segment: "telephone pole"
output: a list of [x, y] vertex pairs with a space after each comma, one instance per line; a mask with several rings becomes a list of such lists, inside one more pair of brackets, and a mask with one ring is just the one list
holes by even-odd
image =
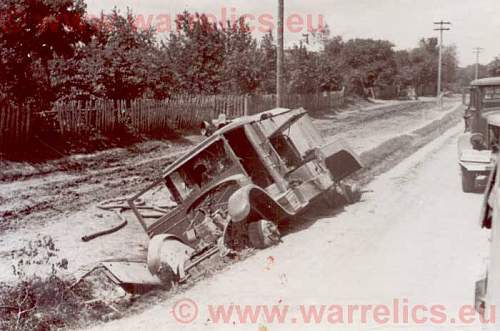
[[277, 65], [276, 80], [277, 78], [276, 87], [277, 96], [276, 105], [278, 107], [283, 107], [283, 97], [284, 89], [283, 84], [284, 62], [284, 0], [278, 0], [279, 3], [278, 8], [277, 43]]
[[434, 22], [434, 24], [439, 26], [439, 28], [435, 28], [434, 30], [436, 31], [440, 31], [439, 53], [438, 75], [437, 90], [437, 97], [439, 97], [441, 93], [442, 89], [441, 90], [442, 74], [442, 61], [443, 31], [447, 31], [451, 30], [449, 27], [450, 24], [451, 26], [451, 22], [445, 22], [441, 20], [440, 22]]
[[479, 77], [479, 57], [480, 53], [485, 49], [478, 47], [477, 47], [473, 49], [473, 51], [476, 55], [475, 75], [475, 77], [476, 81]]

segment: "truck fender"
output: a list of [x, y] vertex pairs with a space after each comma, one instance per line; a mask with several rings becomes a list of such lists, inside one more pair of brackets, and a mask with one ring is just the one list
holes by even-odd
[[261, 219], [265, 219], [273, 222], [277, 224], [283, 220], [294, 216], [295, 215], [287, 210], [287, 209], [277, 202], [260, 187], [253, 185], [247, 185], [236, 191], [230, 198], [228, 202], [228, 212], [232, 222], [239, 223], [250, 219], [256, 213]]
[[494, 189], [497, 179], [498, 164], [496, 164], [494, 169], [491, 172], [488, 180], [486, 189], [483, 197], [483, 201], [480, 216], [480, 224], [481, 228], [491, 229], [492, 224], [493, 212], [493, 207], [490, 206], [490, 202], [495, 203], [497, 202], [493, 200], [491, 202], [490, 199], [495, 199], [494, 193]]
[[363, 165], [360, 158], [344, 140], [340, 139], [328, 144], [320, 147], [319, 151], [326, 166], [335, 181], [340, 181], [363, 168]]
[[[158, 275], [161, 271], [162, 264], [167, 264], [178, 277], [181, 278], [185, 277], [185, 263], [190, 257], [193, 252], [193, 249], [184, 243], [181, 239], [174, 235], [170, 234], [162, 234], [153, 237], [149, 242], [147, 260], [148, 270], [154, 275]], [[168, 250], [168, 254], [164, 253]]]

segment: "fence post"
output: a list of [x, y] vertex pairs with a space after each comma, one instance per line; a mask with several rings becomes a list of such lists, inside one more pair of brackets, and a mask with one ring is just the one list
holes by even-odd
[[4, 129], [4, 115], [7, 111], [7, 107], [6, 106], [4, 107], [0, 107], [0, 149], [2, 148], [5, 142]]
[[248, 116], [250, 115], [249, 104], [249, 96], [247, 93], [244, 97], [244, 116]]

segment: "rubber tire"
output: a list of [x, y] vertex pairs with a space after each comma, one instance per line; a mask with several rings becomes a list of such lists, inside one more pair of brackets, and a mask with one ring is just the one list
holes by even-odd
[[259, 221], [248, 223], [248, 237], [251, 245], [258, 249], [263, 249], [271, 247], [276, 245], [280, 243], [281, 236], [277, 226], [275, 223], [265, 220], [259, 220]]
[[340, 192], [338, 193], [343, 197], [344, 201], [344, 204], [347, 205], [353, 204], [355, 201], [354, 193], [353, 188], [351, 185], [340, 183], [338, 188]]
[[474, 173], [472, 172], [467, 171], [466, 169], [462, 169], [461, 171], [462, 175], [462, 188], [463, 192], [467, 193], [474, 192], [475, 188], [475, 181], [476, 177]]
[[323, 202], [327, 209], [332, 210], [339, 208], [347, 204], [347, 202], [345, 196], [336, 188], [332, 188], [334, 189], [329, 189], [329, 190], [322, 193], [321, 201]]
[[357, 201], [352, 187], [347, 184], [341, 183], [332, 188], [326, 191], [321, 195], [323, 195], [322, 199], [327, 207], [327, 208], [333, 210], [345, 206], [352, 204]]

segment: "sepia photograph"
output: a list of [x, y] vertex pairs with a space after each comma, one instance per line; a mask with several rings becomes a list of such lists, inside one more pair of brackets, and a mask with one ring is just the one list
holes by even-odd
[[284, 0], [262, 1], [236, 0], [0, 0], [0, 331], [136, 331], [318, 331], [500, 331], [500, 198], [497, 194], [498, 156], [500, 149], [500, 3], [496, 0]]

